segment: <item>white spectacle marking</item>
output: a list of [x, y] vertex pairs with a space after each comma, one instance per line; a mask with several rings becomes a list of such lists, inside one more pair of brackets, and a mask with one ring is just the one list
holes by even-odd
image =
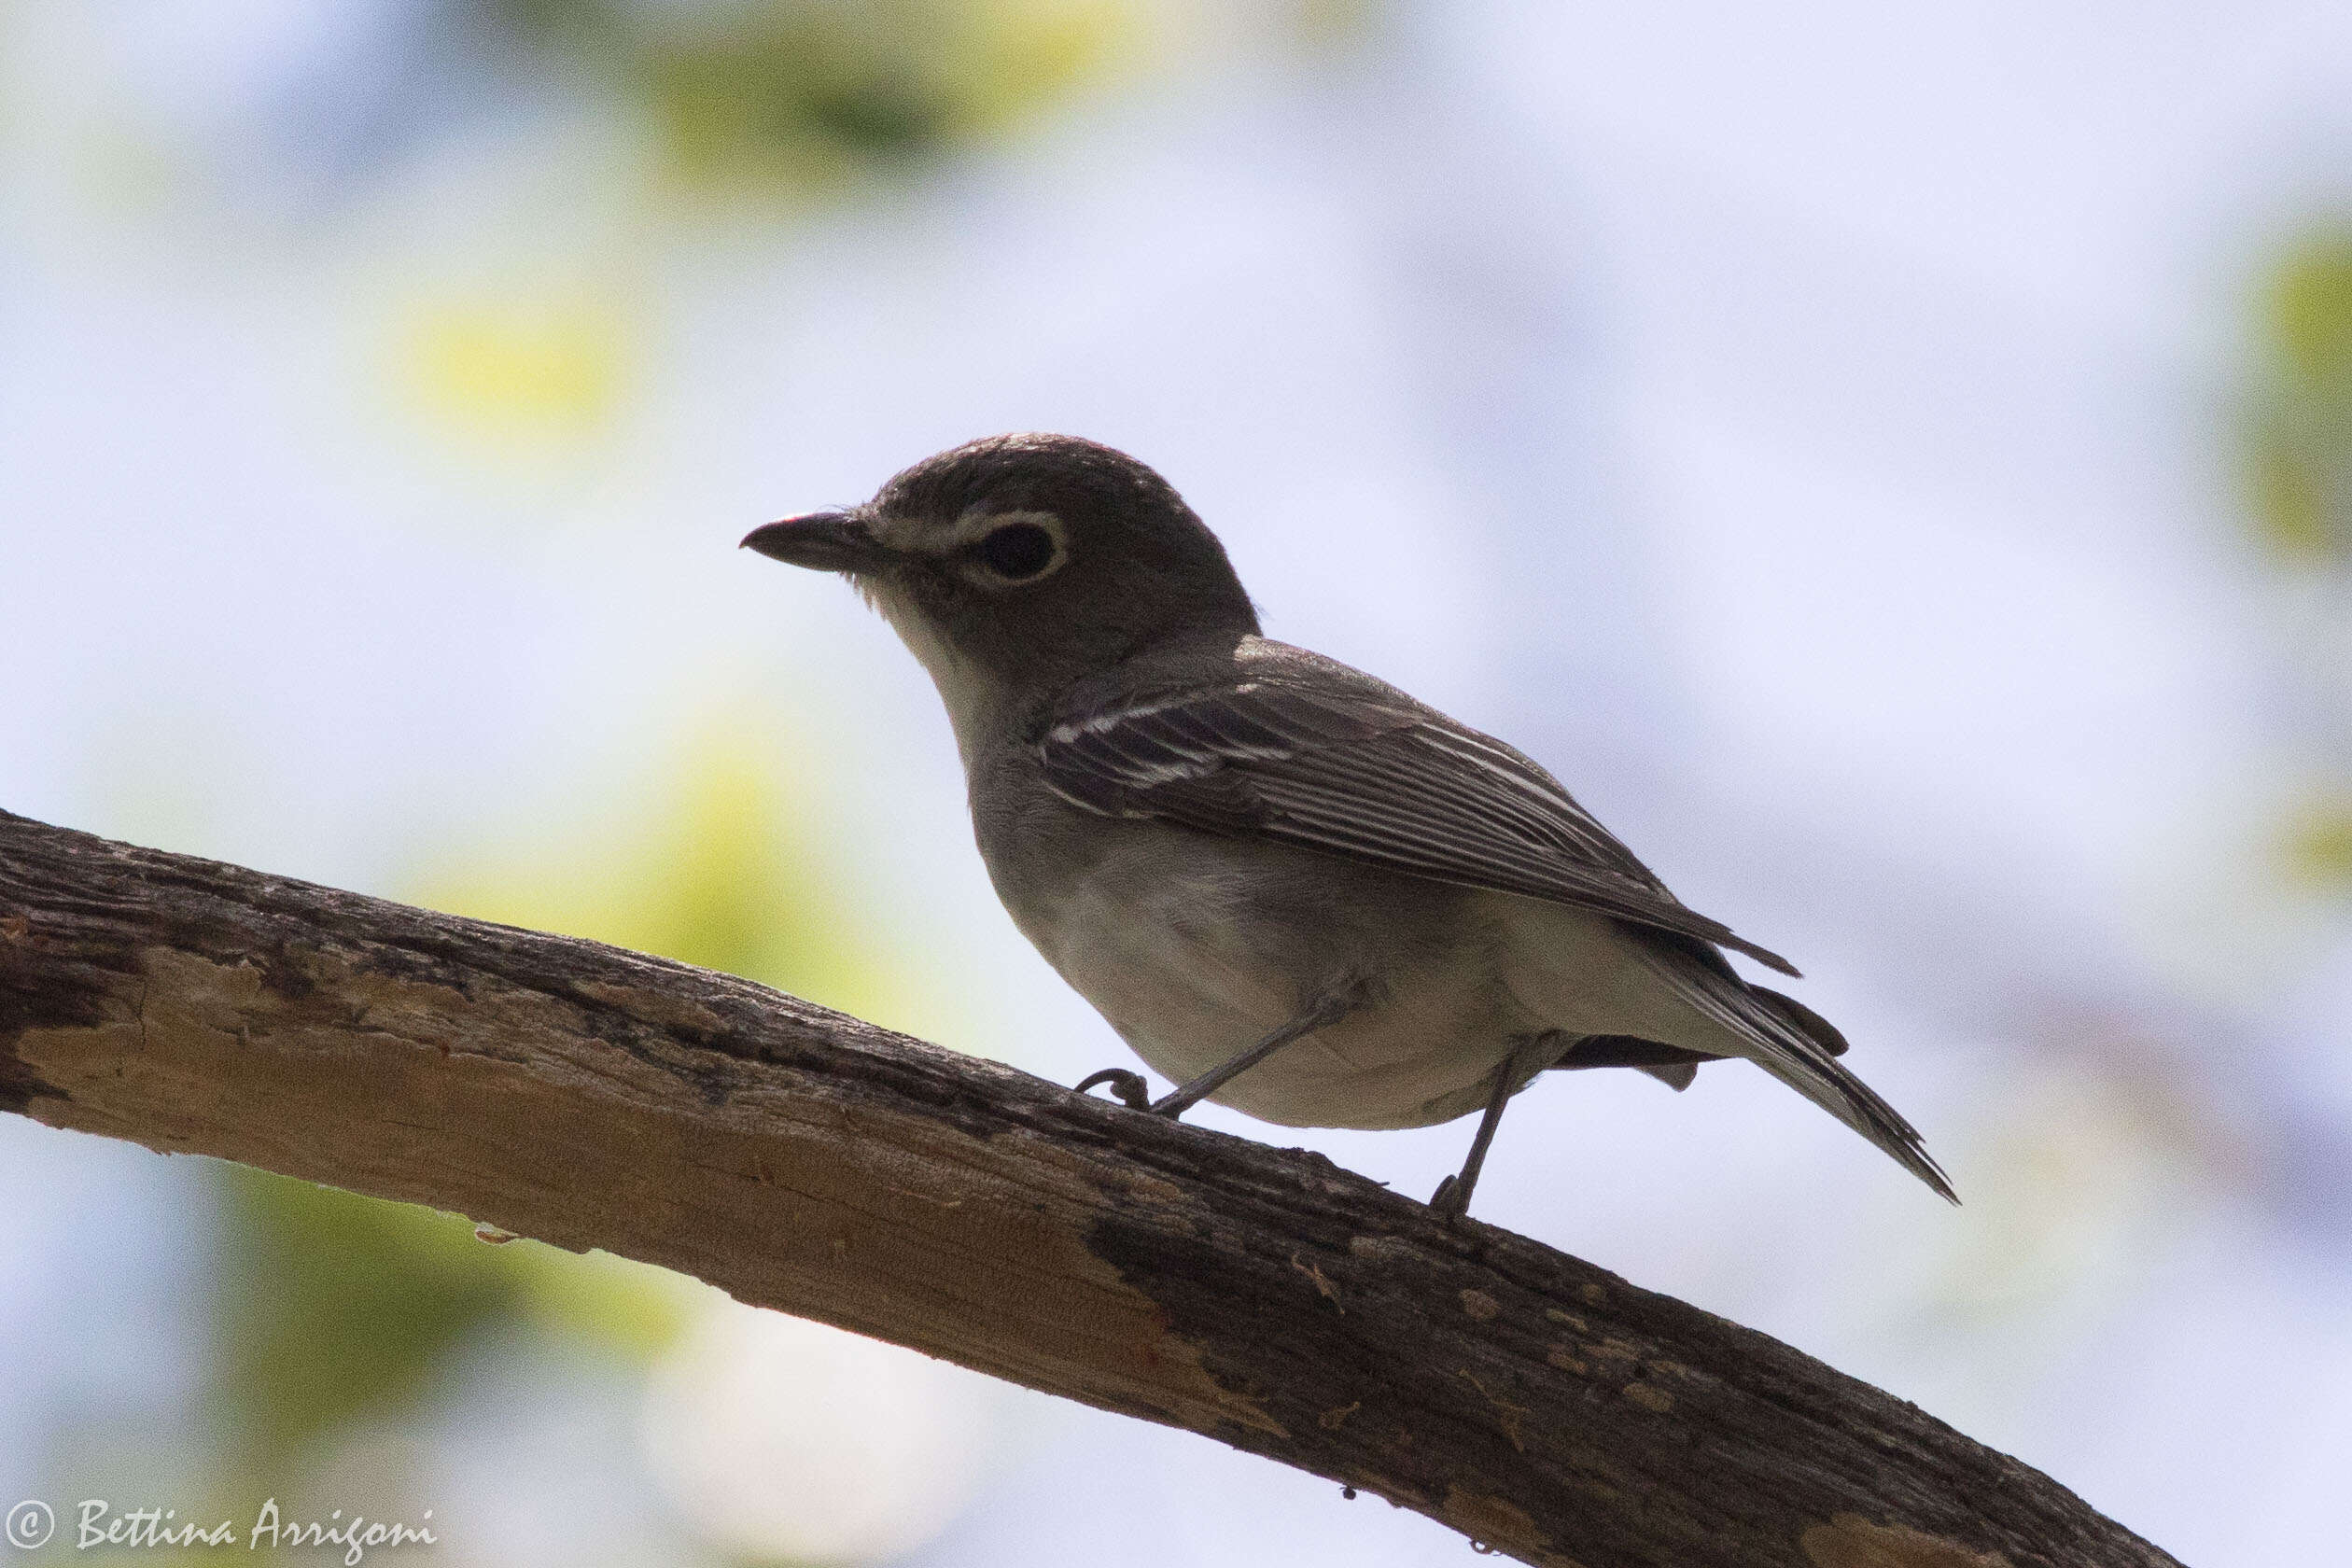
[[966, 563], [959, 574], [977, 584], [994, 589], [1033, 582], [1052, 575], [1069, 561], [1068, 531], [1059, 515], [1041, 511], [986, 511], [974, 508], [945, 525], [921, 516], [879, 517], [869, 524], [878, 542], [889, 550], [907, 555], [923, 555], [944, 560], [1003, 525], [1025, 523], [1043, 529], [1052, 539], [1054, 552], [1046, 566], [1029, 577], [1007, 580], [975, 563]]
[[1035, 572], [1017, 578], [1003, 576], [982, 561], [968, 558], [959, 564], [959, 576], [981, 587], [999, 590], [1033, 583], [1052, 576], [1067, 564], [1070, 556], [1066, 525], [1057, 514], [1039, 511], [987, 512], [969, 511], [959, 517], [938, 547], [942, 553], [953, 553], [1005, 526], [1022, 524], [1037, 527], [1048, 534], [1053, 551], [1046, 564]]

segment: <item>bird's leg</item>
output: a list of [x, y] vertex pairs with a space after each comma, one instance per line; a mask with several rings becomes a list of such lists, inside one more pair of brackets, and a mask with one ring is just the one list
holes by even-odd
[[1533, 1037], [1505, 1057], [1495, 1069], [1492, 1091], [1461, 1172], [1444, 1179], [1430, 1200], [1431, 1206], [1448, 1217], [1449, 1223], [1465, 1216], [1467, 1207], [1502, 1116], [1530, 1057], [1547, 1048], [1556, 1056], [1561, 1044], [1556, 1033], [1549, 1032]]
[[1281, 1047], [1341, 1019], [1364, 1004], [1365, 998], [1359, 992], [1328, 994], [1307, 1012], [1278, 1029], [1226, 1061], [1190, 1081], [1149, 1107], [1153, 1113], [1174, 1119], [1235, 1077], [1267, 1058]]
[[1113, 1096], [1133, 1110], [1147, 1110], [1150, 1105], [1147, 1083], [1141, 1075], [1127, 1069], [1114, 1068], [1099, 1071], [1074, 1085], [1074, 1092], [1084, 1094], [1099, 1085], [1110, 1084]]

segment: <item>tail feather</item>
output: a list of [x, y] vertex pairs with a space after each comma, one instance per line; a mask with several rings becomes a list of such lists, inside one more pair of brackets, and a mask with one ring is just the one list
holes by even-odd
[[1870, 1141], [1947, 1200], [1959, 1201], [1945, 1172], [1925, 1150], [1921, 1135], [1900, 1113], [1836, 1058], [1846, 1049], [1842, 1035], [1811, 1010], [1779, 993], [1746, 984], [1726, 964], [1699, 962], [1665, 945], [1644, 944], [1645, 956], [1652, 968], [1683, 998], [1751, 1048], [1740, 1053]]

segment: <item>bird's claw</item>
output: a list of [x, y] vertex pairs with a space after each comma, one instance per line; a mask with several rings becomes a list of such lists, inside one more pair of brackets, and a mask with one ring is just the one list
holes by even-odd
[[1113, 1097], [1130, 1109], [1141, 1111], [1150, 1109], [1150, 1098], [1146, 1082], [1141, 1075], [1129, 1070], [1113, 1068], [1097, 1071], [1076, 1085], [1074, 1091], [1084, 1095], [1098, 1085], [1108, 1085]]
[[1449, 1175], [1444, 1178], [1429, 1201], [1432, 1209], [1443, 1215], [1449, 1225], [1453, 1225], [1465, 1217], [1468, 1193], [1462, 1188], [1458, 1176]]

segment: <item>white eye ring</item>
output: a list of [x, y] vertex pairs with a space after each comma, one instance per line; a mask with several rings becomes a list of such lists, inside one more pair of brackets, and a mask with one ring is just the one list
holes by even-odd
[[960, 574], [974, 584], [994, 590], [1028, 585], [1049, 577], [1068, 561], [1067, 531], [1058, 516], [1044, 511], [967, 514], [959, 521], [957, 556]]

